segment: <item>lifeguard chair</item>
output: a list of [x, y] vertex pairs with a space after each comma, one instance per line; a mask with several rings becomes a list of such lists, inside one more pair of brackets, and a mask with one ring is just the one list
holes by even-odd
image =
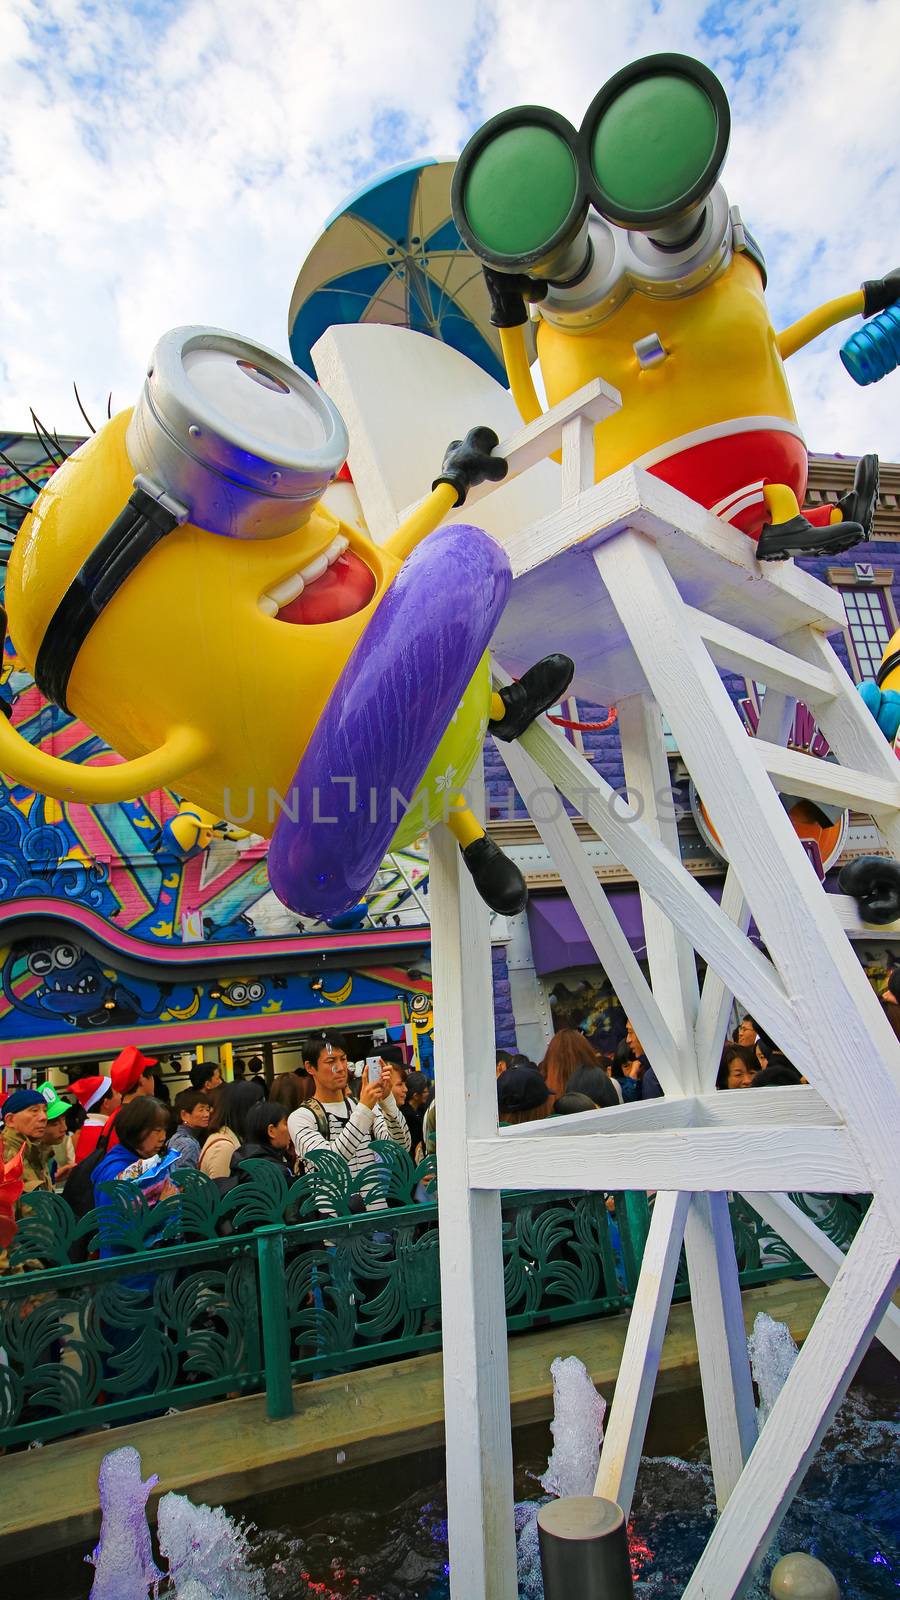
[[[719, 1519], [685, 1592], [685, 1600], [724, 1600], [741, 1594], [770, 1542], [874, 1333], [900, 1358], [900, 1314], [894, 1306], [900, 1234], [900, 1048], [847, 938], [857, 920], [854, 901], [825, 893], [780, 802], [776, 785], [804, 798], [869, 811], [900, 858], [900, 768], [827, 641], [846, 622], [839, 596], [790, 562], [758, 564], [751, 541], [648, 473], [630, 468], [594, 483], [594, 429], [620, 402], [597, 380], [525, 428], [502, 387], [452, 348], [399, 327], [357, 326], [329, 330], [313, 350], [318, 377], [348, 422], [352, 477], [373, 538], [391, 533], [449, 438], [480, 422], [496, 428], [511, 478], [474, 491], [454, 520], [479, 524], [507, 547], [516, 580], [494, 644], [498, 678], [515, 674], [543, 651], [564, 650], [577, 661], [574, 694], [618, 707], [628, 798], [626, 802], [545, 719], [501, 754], [666, 1093], [662, 1100], [497, 1132], [488, 912], [475, 895], [448, 832], [431, 835], [431, 907], [440, 1156], [441, 1259], [451, 1587], [454, 1600], [516, 1600], [516, 1574], [500, 1191], [514, 1189], [655, 1190], [657, 1197], [600, 1464], [596, 1492], [630, 1506], [681, 1247], [686, 1251]], [[727, 1196], [738, 1190], [831, 1288], [759, 1442]], [[804, 1073], [810, 1087], [718, 1096], [713, 1087], [734, 994]], [[661, 719], [666, 718], [731, 864], [718, 906], [680, 863]], [[639, 883], [651, 982], [645, 980], [566, 812], [547, 795], [568, 798]], [[787, 1191], [872, 1193], [872, 1204], [846, 1256], [788, 1200]], [[722, 666], [767, 686], [757, 738], [749, 738], [718, 674]], [[826, 763], [784, 747], [796, 701], [809, 705], [838, 760]], [[768, 954], [747, 938], [752, 916]], [[708, 965], [699, 988], [695, 951]]]

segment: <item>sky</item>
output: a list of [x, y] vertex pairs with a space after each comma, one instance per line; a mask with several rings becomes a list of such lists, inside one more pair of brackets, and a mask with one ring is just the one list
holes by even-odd
[[[26, 429], [29, 405], [59, 431], [84, 431], [71, 390], [75, 379], [89, 412], [104, 415], [109, 390], [118, 409], [135, 402], [150, 351], [161, 333], [177, 324], [206, 323], [231, 329], [287, 353], [287, 311], [296, 275], [322, 224], [347, 194], [394, 164], [422, 156], [453, 157], [478, 124], [505, 107], [528, 102], [551, 105], [577, 125], [598, 88], [627, 60], [665, 49], [697, 55], [721, 77], [731, 100], [734, 134], [722, 181], [767, 253], [770, 307], [776, 326], [900, 263], [900, 0], [544, 0], [237, 0], [3, 0], [3, 48], [0, 66], [0, 429]], [[856, 387], [837, 359], [846, 326], [792, 359], [789, 379], [810, 450], [855, 454], [872, 449], [900, 461], [900, 371], [868, 389]]]

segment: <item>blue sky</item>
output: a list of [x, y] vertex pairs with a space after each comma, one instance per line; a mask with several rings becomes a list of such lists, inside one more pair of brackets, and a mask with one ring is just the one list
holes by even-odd
[[[721, 76], [732, 102], [734, 132], [724, 183], [767, 250], [773, 318], [780, 325], [822, 300], [900, 263], [900, 97], [895, 89], [900, 40], [899, 0], [592, 0], [398, 0], [345, 0], [341, 7], [316, 0], [143, 0], [6, 0], [0, 87], [0, 215], [3, 227], [0, 428], [24, 427], [30, 403], [58, 429], [78, 427], [71, 381], [100, 413], [111, 389], [117, 406], [133, 403], [150, 349], [162, 330], [189, 321], [229, 327], [286, 351], [288, 303], [297, 271], [320, 226], [345, 194], [385, 168], [420, 155], [453, 156], [478, 122], [506, 106], [529, 101], [552, 105], [576, 122], [603, 81], [628, 59], [657, 50], [676, 49], [700, 56]], [[900, 460], [900, 373], [867, 391], [854, 386], [837, 360], [838, 333], [794, 359], [789, 373], [810, 448], [854, 453], [871, 447]]]

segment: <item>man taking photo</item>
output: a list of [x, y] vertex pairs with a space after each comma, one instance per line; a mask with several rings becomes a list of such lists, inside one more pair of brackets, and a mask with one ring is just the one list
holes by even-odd
[[[391, 1140], [410, 1150], [410, 1131], [394, 1100], [389, 1064], [380, 1062], [364, 1072], [359, 1101], [354, 1101], [347, 1089], [349, 1062], [343, 1040], [335, 1036], [322, 1036], [309, 1041], [304, 1048], [304, 1062], [315, 1086], [315, 1096], [291, 1114], [288, 1124], [293, 1143], [301, 1162], [316, 1151], [329, 1150], [340, 1156], [346, 1163], [353, 1179], [376, 1164], [376, 1154], [371, 1148], [373, 1140]], [[373, 1194], [366, 1200], [366, 1210], [385, 1209], [388, 1201], [380, 1194]], [[323, 1205], [321, 1209], [330, 1213], [332, 1209]]]

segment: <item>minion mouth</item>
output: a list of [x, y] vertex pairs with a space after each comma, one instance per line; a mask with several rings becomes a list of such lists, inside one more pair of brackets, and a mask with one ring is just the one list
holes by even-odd
[[349, 549], [349, 540], [343, 535], [338, 535], [324, 551], [294, 575], [284, 579], [260, 597], [258, 604], [265, 615], [283, 623], [317, 623], [338, 620], [362, 609], [370, 600], [375, 588], [375, 577], [366, 564]]

